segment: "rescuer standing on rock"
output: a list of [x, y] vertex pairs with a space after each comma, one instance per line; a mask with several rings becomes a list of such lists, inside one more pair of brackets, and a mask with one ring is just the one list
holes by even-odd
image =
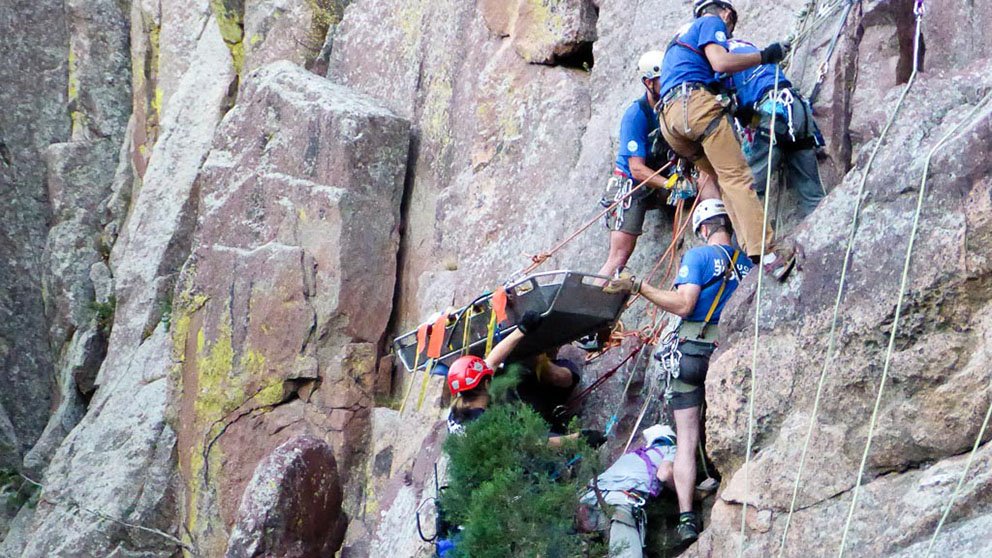
[[701, 407], [705, 399], [704, 385], [710, 357], [715, 349], [720, 316], [726, 303], [752, 267], [751, 262], [731, 246], [732, 227], [727, 209], [722, 201], [710, 199], [701, 201], [693, 215], [693, 230], [707, 245], [690, 249], [683, 257], [673, 291], [664, 291], [639, 282], [629, 276], [612, 280], [606, 290], [638, 293], [663, 310], [682, 317], [680, 325], [655, 355], [667, 370], [666, 397], [673, 412], [679, 442], [674, 463], [674, 476], [680, 511], [680, 517], [677, 529], [681, 544], [688, 544], [697, 538], [702, 527], [701, 518], [692, 510], [696, 472], [695, 451], [700, 439], [701, 423]]
[[[638, 67], [645, 94], [628, 106], [621, 120], [619, 136], [619, 148], [616, 156], [615, 167], [601, 202], [604, 207], [608, 207], [628, 193], [637, 185], [647, 180], [643, 187], [616, 207], [607, 217], [607, 225], [610, 231], [610, 246], [607, 260], [599, 271], [599, 275], [610, 276], [625, 265], [632, 254], [638, 238], [642, 234], [646, 211], [661, 207], [665, 202], [660, 193], [673, 171], [666, 171], [655, 176], [656, 171], [668, 162], [670, 146], [659, 135], [659, 119], [654, 109], [660, 100], [660, 78], [664, 53], [660, 51], [648, 51], [639, 58]], [[699, 187], [703, 198], [718, 196], [713, 179], [701, 174]]]
[[[795, 249], [791, 247], [772, 247], [773, 231], [769, 228], [763, 229], [764, 212], [752, 187], [754, 181], [733, 128], [729, 95], [720, 93], [716, 73], [734, 73], [760, 65], [781, 62], [788, 48], [776, 42], [759, 53], [733, 54], [728, 51], [728, 41], [737, 20], [737, 13], [730, 0], [694, 0], [695, 21], [682, 30], [671, 42], [666, 52], [661, 73], [661, 130], [668, 142], [677, 153], [693, 162], [699, 170], [717, 176], [721, 195], [745, 253], [755, 262], [760, 261], [766, 271], [778, 280], [784, 280], [795, 263]], [[765, 255], [760, 252], [765, 239]]]
[[634, 249], [638, 238], [642, 234], [645, 215], [648, 210], [660, 207], [663, 202], [658, 192], [666, 186], [667, 177], [664, 173], [651, 177], [667, 160], [668, 145], [658, 150], [651, 149], [658, 132], [659, 124], [654, 108], [660, 97], [659, 80], [664, 53], [659, 51], [648, 51], [641, 56], [638, 65], [641, 81], [645, 89], [645, 94], [630, 104], [623, 115], [620, 126], [619, 145], [614, 170], [601, 203], [608, 207], [630, 191], [635, 185], [647, 180], [646, 185], [620, 204], [607, 216], [607, 225], [610, 231], [610, 246], [608, 258], [598, 273], [607, 277], [626, 264]]
[[[754, 68], [734, 73], [732, 78], [738, 101], [738, 118], [745, 127], [744, 152], [753, 175], [756, 192], [760, 195], [766, 193], [770, 150], [773, 171], [784, 165], [786, 183], [797, 190], [800, 200], [800, 210], [803, 216], [808, 216], [825, 196], [818, 169], [816, 149], [823, 146], [822, 139], [813, 117], [813, 111], [809, 103], [774, 64], [763, 64]], [[734, 39], [729, 41], [729, 52], [736, 54], [754, 54], [760, 52], [756, 46], [746, 41]], [[773, 146], [770, 140], [770, 130], [773, 110], [777, 112], [775, 119], [775, 141]], [[776, 73], [779, 77], [777, 98], [773, 98], [776, 90]]]

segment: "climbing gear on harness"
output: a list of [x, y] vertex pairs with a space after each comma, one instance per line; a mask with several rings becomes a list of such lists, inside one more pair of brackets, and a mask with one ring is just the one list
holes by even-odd
[[703, 222], [711, 218], [719, 216], [729, 216], [724, 201], [717, 199], [707, 199], [700, 202], [697, 207], [692, 216], [692, 229], [694, 234], [699, 234], [699, 229]]
[[[608, 212], [604, 214], [604, 220], [605, 226], [609, 229], [618, 231], [622, 229], [625, 212], [630, 209], [633, 199], [632, 195], [633, 191], [633, 180], [622, 171], [616, 170], [607, 183], [606, 190], [600, 201], [600, 205], [606, 208], [613, 208], [612, 212]], [[610, 217], [611, 213], [615, 214], [614, 225], [610, 226]]]
[[639, 59], [638, 66], [642, 79], [654, 79], [660, 77], [662, 64], [664, 57], [664, 52], [654, 50], [645, 52]]
[[468, 355], [458, 358], [451, 366], [447, 378], [448, 385], [452, 394], [458, 394], [473, 389], [478, 386], [484, 377], [494, 375], [494, 371], [486, 364], [485, 360], [477, 356], [472, 355]]

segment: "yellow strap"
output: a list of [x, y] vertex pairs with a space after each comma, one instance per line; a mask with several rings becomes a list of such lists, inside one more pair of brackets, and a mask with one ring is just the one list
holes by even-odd
[[418, 413], [421, 409], [426, 393], [427, 388], [432, 371], [435, 362], [433, 359], [428, 361], [425, 371], [424, 377], [418, 397], [417, 408]]
[[468, 355], [470, 351], [471, 320], [473, 316], [473, 307], [468, 307], [465, 312], [465, 320], [463, 326], [463, 334], [462, 355]]
[[[726, 287], [727, 281], [726, 277], [725, 277], [707, 314], [704, 320], [703, 331], [710, 321], [718, 306]], [[735, 269], [737, 258], [740, 252], [739, 250], [735, 250], [730, 262], [730, 271], [734, 271]], [[704, 332], [701, 330], [700, 335]]]
[[407, 389], [402, 401], [400, 409], [400, 415], [402, 415], [404, 411], [412, 391], [415, 380], [416, 371], [419, 366], [420, 352], [418, 351], [415, 357], [414, 365], [412, 370], [410, 380], [408, 384]]
[[497, 322], [496, 310], [491, 308], [490, 313], [491, 314], [488, 326], [484, 357], [488, 357], [493, 348], [495, 330]]

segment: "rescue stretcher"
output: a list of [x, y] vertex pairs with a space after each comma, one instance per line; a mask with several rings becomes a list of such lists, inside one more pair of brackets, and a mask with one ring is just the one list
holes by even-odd
[[607, 277], [564, 270], [558, 270], [529, 276], [491, 293], [487, 293], [446, 316], [442, 315], [396, 338], [393, 342], [394, 351], [407, 371], [424, 370], [430, 361], [433, 370], [441, 371], [437, 364], [448, 365], [464, 353], [467, 345], [469, 354], [484, 356], [487, 345], [495, 345], [502, 337], [516, 329], [518, 321], [527, 311], [536, 311], [544, 317], [541, 327], [521, 340], [511, 355], [510, 360], [527, 358], [613, 326], [624, 309], [630, 293], [607, 293], [602, 290]]

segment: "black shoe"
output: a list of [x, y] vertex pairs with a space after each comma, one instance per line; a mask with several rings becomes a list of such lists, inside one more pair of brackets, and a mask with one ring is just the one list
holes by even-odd
[[694, 542], [698, 539], [701, 530], [701, 521], [698, 515], [694, 512], [682, 512], [679, 517], [679, 522], [676, 528], [679, 546], [686, 546]]

